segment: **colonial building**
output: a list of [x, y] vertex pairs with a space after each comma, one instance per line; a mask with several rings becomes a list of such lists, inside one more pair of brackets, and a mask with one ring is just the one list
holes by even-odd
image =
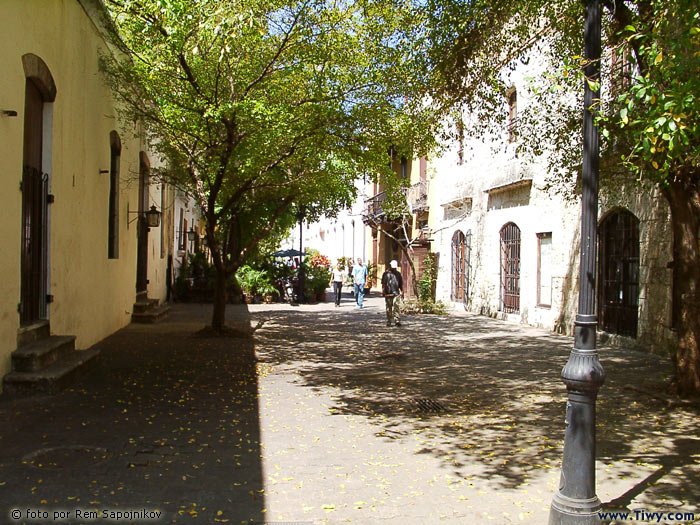
[[[475, 139], [465, 139], [460, 126], [474, 117], [465, 113], [449, 125], [457, 138], [444, 155], [429, 162], [430, 202], [429, 226], [433, 234], [432, 250], [440, 261], [436, 297], [468, 311], [542, 327], [559, 332], [571, 333], [577, 308], [581, 205], [578, 196], [568, 199], [548, 189], [548, 167], [542, 159], [524, 158], [516, 153], [519, 140], [542, 140], [519, 132], [518, 113], [532, 103], [527, 96], [527, 78], [546, 61], [541, 56], [517, 62], [501, 79], [508, 88], [504, 95], [502, 109], [506, 125], [498, 132], [483, 134]], [[638, 186], [611, 191], [601, 188], [599, 215], [597, 297], [599, 328], [603, 336], [625, 337], [626, 344], [637, 344], [664, 351], [673, 338], [672, 276], [670, 266], [672, 254], [668, 207], [658, 193], [643, 192]]]
[[0, 83], [0, 174], [5, 192], [0, 214], [0, 235], [4, 246], [0, 266], [4, 284], [0, 293], [0, 372], [7, 392], [39, 387], [56, 388], [61, 378], [92, 357], [85, 352], [73, 352], [74, 348], [85, 349], [125, 325], [166, 296], [167, 261], [172, 249], [166, 231], [172, 231], [172, 216], [166, 214], [166, 224], [161, 222], [161, 210], [172, 206], [172, 191], [150, 180], [153, 159], [135, 127], [125, 130], [117, 119], [114, 99], [98, 65], [99, 54], [111, 52], [103, 37], [103, 7], [99, 0], [6, 0], [0, 3], [0, 32], [3, 36]]
[[400, 216], [388, 212], [386, 187], [380, 183], [372, 183], [371, 196], [366, 199], [362, 218], [370, 231], [369, 245], [368, 250], [371, 254], [371, 260], [377, 264], [377, 275], [379, 279], [391, 260], [397, 260], [404, 280], [404, 291], [407, 298], [414, 297], [414, 291], [411, 285], [414, 276], [417, 281], [422, 276], [426, 257], [430, 249], [428, 230], [430, 211], [428, 203], [428, 193], [427, 162], [425, 158], [411, 159], [391, 153], [392, 169], [406, 185], [405, 198], [405, 208]]
[[172, 277], [174, 280], [187, 257], [205, 247], [203, 245], [204, 232], [202, 222], [202, 215], [201, 211], [193, 198], [181, 190], [174, 190], [174, 199], [172, 210], [174, 219], [173, 223], [174, 227], [171, 238], [173, 258], [172, 264], [173, 272]]

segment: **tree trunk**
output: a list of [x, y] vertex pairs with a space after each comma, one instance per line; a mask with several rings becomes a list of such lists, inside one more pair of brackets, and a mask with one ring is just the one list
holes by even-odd
[[217, 331], [222, 331], [225, 326], [226, 294], [226, 288], [227, 274], [222, 266], [216, 265], [216, 272], [212, 321], [212, 328]]
[[407, 260], [409, 264], [409, 269], [410, 269], [408, 278], [409, 278], [415, 299], [417, 300], [419, 297], [419, 291], [417, 281], [417, 274], [414, 263], [413, 258], [413, 250], [407, 246], [406, 246], [399, 242], [399, 245]]
[[700, 196], [697, 185], [692, 183], [693, 177], [680, 176], [663, 190], [671, 208], [674, 252], [673, 281], [673, 300], [677, 302], [675, 306], [677, 313], [676, 326], [678, 338], [675, 360], [676, 381], [679, 393], [683, 395], [700, 394], [700, 251], [698, 243], [698, 229], [700, 225]]

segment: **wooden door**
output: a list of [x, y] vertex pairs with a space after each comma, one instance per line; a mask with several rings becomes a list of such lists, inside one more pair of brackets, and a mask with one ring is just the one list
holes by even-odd
[[41, 92], [29, 78], [26, 82], [25, 102], [22, 190], [22, 227], [20, 321], [21, 325], [27, 325], [46, 317], [46, 303], [45, 290], [46, 272], [45, 259], [47, 178], [42, 172], [43, 101]]

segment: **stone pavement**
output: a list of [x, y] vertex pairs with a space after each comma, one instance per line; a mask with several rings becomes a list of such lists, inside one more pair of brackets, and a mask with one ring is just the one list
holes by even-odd
[[[572, 339], [532, 328], [467, 314], [405, 317], [402, 328], [386, 328], [382, 298], [370, 297], [364, 310], [356, 310], [347, 296], [342, 304], [229, 306], [227, 316], [232, 327], [258, 326], [253, 339], [199, 337], [194, 334], [208, 321], [211, 305], [176, 305], [170, 318], [158, 325], [131, 325], [96, 345], [102, 351], [94, 371], [73, 388], [57, 395], [18, 400], [0, 400], [0, 523], [61, 523], [107, 522], [89, 513], [134, 513], [112, 523], [436, 523], [546, 524], [550, 502], [558, 482], [564, 431], [565, 389], [558, 376], [572, 346]], [[694, 512], [700, 521], [700, 421], [693, 409], [673, 408], [633, 389], [641, 387], [658, 389], [670, 372], [668, 363], [650, 354], [601, 347], [601, 360], [609, 377], [598, 399], [597, 491], [600, 499], [616, 508]]]

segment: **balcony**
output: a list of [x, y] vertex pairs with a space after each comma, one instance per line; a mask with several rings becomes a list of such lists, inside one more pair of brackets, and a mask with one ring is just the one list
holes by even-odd
[[383, 222], [386, 215], [386, 213], [383, 206], [386, 200], [386, 192], [382, 192], [370, 198], [365, 200], [365, 208], [363, 214], [363, 221], [366, 225], [371, 222]]
[[408, 188], [407, 193], [407, 200], [409, 205], [410, 213], [415, 214], [428, 210], [428, 203], [427, 199], [428, 191], [428, 181], [421, 181]]
[[494, 166], [494, 172], [498, 174], [492, 178], [489, 185], [483, 190], [488, 193], [496, 193], [502, 191], [510, 190], [521, 186], [532, 185], [533, 177], [530, 166], [526, 163], [519, 159], [516, 159], [500, 164]]

